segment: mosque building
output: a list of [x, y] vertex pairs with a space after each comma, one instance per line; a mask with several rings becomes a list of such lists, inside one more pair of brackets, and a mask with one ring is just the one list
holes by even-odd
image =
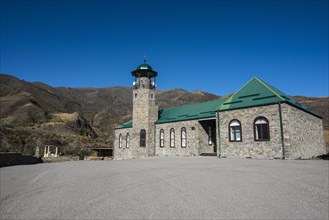
[[227, 98], [186, 105], [159, 110], [158, 107], [155, 82], [158, 74], [144, 59], [144, 63], [131, 72], [134, 78], [133, 103], [133, 110], [132, 119], [116, 128], [114, 134], [114, 159], [127, 159], [158, 156], [185, 156], [214, 155], [221, 158], [256, 158], [279, 159], [303, 159], [310, 158], [327, 153], [325, 147], [322, 120], [320, 116], [276, 88], [256, 77], [251, 79], [235, 93]]

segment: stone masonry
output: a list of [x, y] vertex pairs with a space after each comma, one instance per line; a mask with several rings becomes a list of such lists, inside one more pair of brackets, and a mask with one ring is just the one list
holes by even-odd
[[154, 89], [150, 88], [151, 84], [150, 80], [146, 77], [141, 77], [137, 83], [141, 86], [133, 91], [133, 126], [131, 143], [135, 146], [139, 146], [139, 135], [141, 130], [144, 129], [146, 130], [146, 145], [145, 149], [140, 147], [138, 155], [147, 157], [148, 156], [154, 156], [154, 124], [157, 119], [158, 121], [158, 107], [156, 99], [156, 94]]
[[295, 159], [305, 159], [328, 153], [325, 148], [323, 129], [322, 120], [319, 118], [286, 104], [282, 104], [282, 112], [284, 132], [284, 140], [286, 151], [286, 158]]
[[[242, 109], [220, 112], [220, 142], [221, 156], [229, 158], [245, 158], [249, 157], [254, 158], [266, 158], [270, 159], [282, 157], [282, 152], [281, 133], [280, 126], [279, 109], [277, 104], [274, 105], [262, 106]], [[269, 122], [270, 134], [270, 141], [254, 141], [254, 130], [253, 124], [255, 119], [260, 116], [262, 116], [267, 118]], [[241, 124], [242, 142], [229, 142], [229, 122], [234, 119], [240, 120]]]
[[[158, 109], [155, 90], [152, 88], [150, 79], [146, 77], [141, 77], [137, 82], [138, 86], [133, 92], [133, 123], [132, 128], [130, 128], [115, 130], [115, 138], [114, 159], [124, 159], [154, 156], [154, 124], [158, 117]], [[143, 128], [146, 132], [146, 146], [141, 148], [140, 144], [140, 133]], [[121, 148], [119, 146], [119, 139], [120, 133], [122, 137]], [[127, 140], [127, 134], [129, 134], [129, 144], [128, 149], [126, 144]]]
[[[207, 132], [198, 120], [188, 120], [190, 121], [185, 121], [169, 123], [159, 124], [156, 125], [156, 147], [155, 156], [194, 156], [199, 155], [203, 153], [214, 153], [215, 141], [214, 141], [209, 146], [208, 139], [208, 134]], [[187, 145], [184, 149], [181, 144], [181, 131], [183, 127], [186, 128], [187, 140]], [[170, 147], [170, 129], [173, 128], [175, 132], [175, 147]], [[162, 128], [164, 131], [164, 147], [160, 147], [160, 131]], [[215, 139], [216, 134], [214, 130], [213, 134]]]
[[[270, 159], [277, 158], [283, 158], [279, 110], [279, 104], [273, 104], [275, 105], [262, 106], [235, 110], [220, 112], [220, 141], [221, 157], [236, 158], [245, 158], [249, 157], [254, 158], [266, 158]], [[281, 104], [282, 120], [285, 154], [285, 159], [306, 159], [327, 153], [325, 149], [323, 134], [322, 120], [319, 118], [312, 115], [287, 104]], [[270, 141], [254, 141], [253, 121], [260, 116], [262, 116], [267, 118], [269, 122], [270, 134]], [[242, 142], [229, 142], [229, 122], [234, 119], [240, 120], [241, 124]]]

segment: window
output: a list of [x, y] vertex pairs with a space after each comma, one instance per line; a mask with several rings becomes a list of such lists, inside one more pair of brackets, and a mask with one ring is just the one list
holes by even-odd
[[208, 128], [208, 144], [211, 145], [212, 145], [212, 128], [210, 125]]
[[241, 122], [235, 119], [233, 120], [229, 123], [229, 141], [232, 142], [240, 142], [242, 141], [241, 126]]
[[160, 147], [163, 148], [164, 146], [164, 131], [162, 128], [160, 131]]
[[129, 148], [130, 141], [130, 137], [128, 132], [126, 136], [126, 148]]
[[122, 134], [120, 132], [119, 137], [119, 148], [122, 148]]
[[140, 147], [146, 147], [146, 133], [145, 129], [142, 129], [140, 132]]
[[173, 128], [171, 128], [170, 131], [170, 147], [174, 148], [175, 146], [175, 132]]
[[254, 137], [255, 141], [269, 141], [270, 139], [269, 127], [269, 123], [267, 119], [264, 117], [259, 117], [255, 119], [254, 124]]
[[135, 93], [135, 98], [137, 98], [137, 93]]
[[187, 144], [187, 140], [186, 129], [184, 126], [181, 130], [181, 146], [182, 148], [186, 148]]
[[153, 93], [151, 93], [151, 99], [153, 99]]

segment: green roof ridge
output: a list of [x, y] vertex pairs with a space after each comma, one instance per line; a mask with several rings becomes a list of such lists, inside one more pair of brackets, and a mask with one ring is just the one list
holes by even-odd
[[229, 97], [219, 106], [218, 107], [216, 110], [216, 111], [220, 110], [221, 105], [223, 105], [226, 101], [231, 100], [232, 100], [233, 97], [241, 90], [247, 85], [255, 78], [258, 78], [256, 77], [252, 77], [249, 81], [242, 86], [239, 90], [234, 93]]
[[257, 77], [252, 77], [255, 78], [257, 80], [264, 86], [268, 89], [275, 95], [281, 99], [283, 101], [284, 101], [286, 100], [282, 98], [281, 95], [278, 94], [274, 91], [272, 91], [274, 90], [270, 88], [268, 84]]
[[296, 107], [317, 117], [321, 117], [307, 107], [297, 101], [277, 88], [254, 76], [236, 92], [231, 96], [224, 101], [217, 109], [217, 111], [224, 111], [236, 109], [246, 108], [272, 104], [279, 103], [287, 103]]
[[[217, 109], [217, 111], [222, 111], [250, 107], [275, 103], [287, 101], [279, 94], [281, 93], [286, 96], [284, 93], [263, 81], [257, 77], [254, 76], [237, 91], [231, 96], [222, 103]], [[261, 86], [255, 92], [255, 86]], [[260, 97], [256, 98], [250, 98], [256, 96], [255, 95]], [[252, 93], [254, 93], [257, 91], [257, 95]], [[238, 97], [239, 94], [242, 97]]]

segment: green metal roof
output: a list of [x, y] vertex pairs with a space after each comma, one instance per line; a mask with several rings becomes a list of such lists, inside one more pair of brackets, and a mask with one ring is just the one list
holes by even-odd
[[155, 122], [157, 124], [181, 121], [198, 119], [209, 118], [215, 117], [216, 113], [216, 110], [220, 104], [221, 104], [226, 100], [224, 99], [218, 99], [216, 100], [215, 100], [204, 102], [193, 104], [176, 107], [166, 109], [162, 110], [159, 111], [159, 120]]
[[[156, 124], [189, 120], [202, 119], [215, 117], [217, 111], [227, 111], [237, 109], [259, 106], [261, 106], [278, 103], [286, 103], [313, 115], [317, 117], [322, 118], [321, 117], [303, 105], [276, 88], [269, 84], [263, 81], [256, 77], [253, 77], [250, 81], [246, 83], [243, 87], [227, 99], [220, 99], [204, 102], [194, 104], [186, 105], [165, 109], [159, 111], [159, 118], [156, 122]], [[132, 120], [131, 120], [115, 128], [117, 129], [128, 128], [132, 128]]]
[[287, 103], [296, 107], [317, 117], [321, 117], [309, 109], [305, 106], [295, 100], [276, 88], [269, 84], [263, 81], [256, 77], [253, 77], [250, 81], [246, 83], [243, 87], [222, 103], [218, 108], [219, 111], [224, 111], [243, 108], [258, 106], [273, 104], [278, 103]]
[[[200, 119], [208, 118], [212, 118], [216, 116], [216, 110], [220, 104], [221, 104], [226, 100], [224, 99], [218, 99], [216, 100], [208, 101], [194, 104], [186, 105], [170, 108], [165, 109], [159, 111], [159, 118], [156, 122], [156, 124], [181, 121]], [[115, 129], [131, 128], [132, 126], [132, 120], [129, 121], [116, 127]]]
[[135, 69], [138, 70], [153, 70], [151, 66], [149, 64], [145, 63], [144, 63], [140, 65]]
[[115, 129], [121, 129], [128, 128], [132, 128], [132, 120], [130, 120], [116, 127]]
[[157, 77], [157, 72], [153, 70], [151, 66], [144, 61], [144, 63], [139, 65], [136, 69], [137, 70], [135, 70], [131, 72], [133, 76], [138, 77], [146, 77], [150, 78]]

